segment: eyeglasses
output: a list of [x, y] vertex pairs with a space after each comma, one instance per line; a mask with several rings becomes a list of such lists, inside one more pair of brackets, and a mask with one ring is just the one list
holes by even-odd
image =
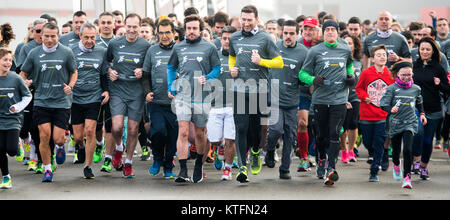
[[284, 35], [290, 35], [293, 36], [297, 34], [294, 32], [283, 32]]
[[166, 32], [159, 32], [157, 33], [161, 36], [166, 35], [166, 36], [172, 34], [172, 32], [168, 31]]

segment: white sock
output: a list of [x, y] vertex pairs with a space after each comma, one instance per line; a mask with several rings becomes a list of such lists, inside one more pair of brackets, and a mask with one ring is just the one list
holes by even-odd
[[106, 155], [105, 158], [108, 158], [112, 160], [112, 156], [110, 155]]
[[267, 151], [262, 151], [263, 153], [264, 158], [265, 157], [267, 153]]
[[229, 168], [231, 171], [232, 167], [232, 164], [225, 163], [225, 168]]
[[116, 145], [116, 150], [122, 152], [124, 147], [123, 148], [122, 142], [120, 145]]
[[61, 148], [65, 147], [63, 146], [65, 145], [61, 146], [55, 144], [56, 149]]
[[125, 164], [132, 164], [132, 160], [126, 159], [125, 162]]
[[11, 178], [10, 174], [7, 175], [2, 177], [5, 178], [6, 178], [6, 177], [10, 179], [11, 179]]
[[50, 170], [48, 171], [52, 171], [51, 166], [51, 164], [47, 165], [44, 165], [44, 170], [46, 171]]
[[104, 145], [104, 139], [103, 137], [102, 141], [98, 142], [100, 141], [97, 141], [97, 145], [102, 146]]

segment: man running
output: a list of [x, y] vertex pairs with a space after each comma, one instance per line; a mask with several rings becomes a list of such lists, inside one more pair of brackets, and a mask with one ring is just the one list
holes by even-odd
[[[144, 96], [141, 83], [142, 71], [145, 55], [150, 45], [147, 41], [139, 37], [139, 30], [141, 22], [141, 17], [135, 13], [131, 13], [125, 18], [126, 35], [110, 42], [107, 51], [106, 60], [113, 65], [108, 70], [110, 82], [110, 106], [112, 118], [112, 133], [116, 147], [113, 161], [113, 167], [117, 170], [123, 169], [123, 174], [125, 178], [131, 178], [135, 175], [132, 170], [132, 158], [137, 142], [138, 127], [143, 114], [144, 102]], [[122, 159], [124, 148], [122, 141], [124, 118], [127, 114], [128, 118], [127, 141], [126, 145], [127, 154], [124, 166]]]
[[73, 28], [73, 31], [67, 34], [63, 35], [60, 39], [60, 43], [70, 48], [75, 45], [77, 45], [80, 40], [80, 31], [81, 27], [83, 24], [88, 22], [87, 18], [86, 17], [86, 13], [83, 11], [78, 11], [73, 14], [72, 24]]
[[[70, 110], [72, 103], [72, 89], [76, 83], [77, 77], [76, 61], [71, 50], [58, 42], [59, 36], [59, 27], [51, 23], [46, 23], [42, 29], [43, 33], [42, 37], [43, 43], [42, 47], [37, 47], [31, 51], [27, 58], [22, 66], [21, 76], [29, 86], [33, 84], [36, 87], [33, 114], [34, 119], [38, 126], [40, 138], [40, 145], [39, 147], [43, 162], [45, 171], [42, 182], [52, 182], [53, 176], [51, 165], [51, 150], [49, 144], [52, 132], [56, 149], [64, 149], [65, 137], [65, 131], [68, 127], [68, 123], [70, 115]], [[65, 160], [65, 154], [60, 158], [56, 158], [60, 160]], [[30, 81], [27, 76], [31, 76]]]
[[279, 138], [283, 135], [283, 150], [281, 164], [279, 169], [280, 179], [291, 179], [289, 168], [291, 163], [291, 159], [292, 147], [295, 141], [297, 128], [297, 109], [299, 105], [300, 94], [299, 93], [299, 84], [298, 73], [301, 69], [308, 51], [305, 46], [297, 42], [299, 31], [298, 23], [292, 20], [287, 20], [283, 26], [283, 41], [278, 42], [277, 46], [283, 58], [284, 65], [284, 69], [270, 69], [271, 78], [279, 80], [279, 91], [272, 91], [272, 93], [278, 94], [279, 104], [280, 105], [277, 109], [273, 108], [272, 113], [278, 114], [273, 125], [269, 126], [267, 141], [266, 143], [268, 151], [265, 158], [266, 164], [269, 168], [274, 168], [275, 164], [275, 160], [274, 156], [275, 148]]
[[[208, 116], [205, 106], [207, 104], [204, 99], [208, 94], [205, 84], [209, 81], [218, 77], [220, 73], [221, 64], [218, 55], [216, 47], [202, 38], [201, 34], [204, 28], [204, 23], [198, 15], [192, 15], [185, 18], [186, 40], [175, 45], [172, 55], [169, 60], [168, 69], [168, 83], [169, 97], [172, 98], [176, 95], [174, 102], [179, 127], [177, 145], [177, 151], [180, 164], [180, 172], [175, 182], [189, 182], [188, 171], [186, 164], [187, 159], [188, 147], [189, 124], [191, 121], [194, 125], [195, 137], [195, 142], [198, 155], [195, 164], [192, 180], [195, 184], [203, 180], [203, 158], [204, 154], [208, 153], [210, 148], [207, 144], [206, 131], [206, 127]], [[180, 75], [175, 85], [174, 83], [178, 70]], [[178, 90], [177, 94], [174, 90]]]
[[[88, 23], [84, 23], [80, 30], [81, 41], [72, 48], [77, 63], [78, 75], [78, 79], [73, 91], [72, 118], [72, 122], [75, 142], [80, 146], [78, 156], [81, 157], [80, 152], [85, 152], [85, 165], [83, 173], [85, 179], [91, 179], [95, 177], [91, 168], [96, 145], [95, 132], [96, 134], [97, 120], [101, 105], [105, 105], [109, 99], [109, 94], [107, 86], [107, 64], [104, 60], [106, 52], [106, 48], [97, 46], [95, 48], [95, 40], [97, 36], [95, 25]], [[81, 148], [85, 148], [85, 151], [81, 151]], [[84, 139], [86, 136], [86, 145]]]
[[260, 172], [261, 168], [260, 150], [262, 119], [267, 116], [268, 110], [268, 86], [269, 68], [276, 69], [283, 69], [283, 61], [276, 46], [273, 41], [271, 36], [264, 30], [260, 30], [257, 26], [259, 22], [258, 11], [256, 7], [250, 5], [244, 7], [241, 11], [241, 15], [242, 31], [234, 33], [230, 39], [230, 47], [229, 66], [231, 74], [235, 80], [235, 96], [237, 96], [234, 105], [234, 118], [236, 129], [236, 142], [238, 158], [238, 162], [240, 169], [236, 179], [242, 183], [249, 182], [248, 177], [246, 163], [247, 154], [249, 147], [252, 147], [251, 154], [251, 162], [250, 169], [255, 176]]

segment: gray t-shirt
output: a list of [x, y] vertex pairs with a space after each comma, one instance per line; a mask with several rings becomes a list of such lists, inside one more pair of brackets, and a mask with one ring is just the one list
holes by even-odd
[[112, 40], [116, 38], [113, 34], [113, 37], [111, 38], [102, 38], [101, 35], [98, 35], [95, 42], [96, 46], [100, 46], [105, 48], [107, 49], [110, 42]]
[[69, 84], [70, 74], [76, 72], [76, 62], [71, 49], [59, 43], [56, 52], [48, 53], [43, 50], [43, 46], [37, 47], [30, 52], [22, 67], [22, 71], [30, 75], [35, 88], [34, 105], [36, 106], [49, 108], [70, 109], [72, 104], [72, 95], [66, 95], [64, 92], [64, 84]]
[[324, 85], [315, 87], [312, 96], [312, 104], [335, 105], [339, 105], [347, 103], [348, 99], [348, 88], [344, 82], [347, 76], [347, 67], [352, 61], [352, 56], [351, 51], [347, 44], [338, 43], [336, 47], [332, 48], [325, 45], [325, 43], [320, 43], [309, 50], [308, 54], [303, 66], [303, 69], [314, 76], [325, 76]]
[[362, 62], [359, 60], [353, 59], [354, 71], [356, 81], [354, 86], [350, 87], [349, 90], [349, 94], [348, 101], [351, 102], [361, 102], [356, 93], [356, 92], [355, 88], [362, 70]]
[[139, 38], [134, 42], [128, 42], [125, 36], [110, 41], [107, 51], [107, 61], [112, 64], [112, 69], [117, 71], [119, 75], [119, 79], [113, 82], [111, 80], [109, 86], [111, 96], [118, 96], [127, 100], [140, 100], [144, 98], [143, 91], [140, 79], [136, 78], [134, 71], [135, 69], [143, 67], [145, 56], [150, 45], [146, 40]]
[[234, 79], [231, 75], [229, 67], [229, 57], [223, 54], [222, 49], [218, 49], [218, 54], [221, 64], [221, 72], [219, 76], [216, 80], [211, 83], [212, 87], [212, 99], [211, 106], [215, 108], [229, 107], [233, 106], [232, 96], [234, 95], [233, 86]]
[[418, 119], [415, 113], [416, 103], [420, 105], [423, 101], [421, 93], [421, 88], [417, 85], [414, 84], [411, 88], [407, 89], [403, 89], [394, 83], [387, 88], [385, 94], [382, 98], [380, 102], [380, 106], [383, 107], [389, 106], [390, 107], [398, 106], [399, 108], [398, 112], [394, 114], [389, 113], [388, 124], [389, 122], [388, 130], [388, 134], [391, 138], [396, 135], [405, 131], [410, 131], [414, 133], [412, 134], [417, 134], [418, 130]]
[[61, 36], [59, 40], [60, 43], [67, 47], [71, 48], [75, 45], [79, 45], [78, 44], [80, 40], [80, 37], [77, 35], [73, 32], [73, 31]]
[[41, 46], [36, 43], [36, 41], [32, 40], [23, 46], [20, 51], [19, 55], [16, 59], [16, 65], [18, 66], [22, 66], [31, 50], [39, 46]]
[[[237, 58], [235, 67], [239, 68], [238, 76], [235, 80], [235, 91], [246, 93], [257, 93], [260, 79], [267, 80], [266, 85], [268, 89], [269, 81], [269, 68], [257, 65], [253, 63], [251, 57], [254, 50], [258, 51], [261, 58], [271, 60], [276, 57], [280, 56], [278, 49], [273, 41], [273, 39], [265, 30], [259, 30], [255, 35], [249, 36], [244, 36], [242, 31], [236, 32], [230, 37], [230, 55]], [[256, 80], [256, 86], [249, 84], [249, 79]]]
[[101, 95], [102, 91], [101, 84], [100, 75], [107, 75], [108, 64], [105, 60], [106, 50], [105, 48], [99, 46], [95, 46], [92, 52], [82, 52], [78, 45], [76, 45], [72, 48], [77, 64], [78, 74], [78, 78], [76, 83], [73, 89], [73, 103], [80, 104], [88, 104], [92, 103], [101, 102], [102, 98]]
[[442, 53], [446, 56], [448, 63], [450, 63], [450, 39], [442, 43], [440, 49]]
[[[441, 53], [441, 59], [440, 63], [441, 65], [448, 74], [449, 71], [449, 66], [448, 61], [446, 56], [442, 51]], [[411, 49], [411, 56], [414, 64], [419, 57], [419, 55], [418, 48], [413, 48], [415, 49]]]
[[163, 49], [159, 44], [151, 47], [147, 51], [143, 67], [143, 71], [151, 73], [151, 83], [152, 91], [154, 94], [154, 98], [152, 103], [163, 105], [171, 105], [171, 100], [168, 96], [167, 89], [168, 91], [167, 80], [167, 76], [168, 70], [167, 65], [170, 57], [172, 53], [173, 49]]
[[7, 76], [0, 76], [0, 130], [10, 130], [15, 129], [20, 130], [22, 126], [23, 120], [23, 112], [17, 113], [10, 113], [9, 109], [11, 106], [20, 102], [24, 96], [31, 96], [31, 94], [22, 78], [14, 72], [10, 71]]
[[[176, 44], [174, 47], [173, 52], [169, 60], [169, 65], [178, 69], [179, 77], [176, 81], [175, 87], [178, 92], [177, 95], [182, 95], [182, 100], [187, 101], [196, 102], [200, 103], [206, 101], [204, 100], [209, 94], [208, 90], [209, 85], [200, 85], [197, 79], [203, 75], [207, 75], [211, 72], [213, 67], [222, 65], [218, 56], [217, 49], [213, 44], [203, 39], [198, 42], [194, 43], [187, 43], [186, 40]], [[202, 92], [195, 92], [195, 90], [200, 89], [200, 87]], [[187, 87], [188, 86], [190, 87], [190, 92]]]
[[[389, 52], [393, 51], [394, 52], [399, 56], [405, 58], [411, 58], [411, 55], [409, 47], [407, 41], [404, 36], [396, 32], [393, 32], [390, 37], [386, 38], [382, 38], [378, 37], [377, 32], [370, 34], [364, 41], [363, 44], [363, 54], [367, 56], [368, 57], [370, 57], [370, 51], [372, 47], [383, 44], [385, 45], [387, 50], [387, 54], [389, 55]], [[389, 69], [393, 63], [388, 61], [386, 65]]]
[[299, 105], [300, 88], [299, 73], [302, 68], [304, 62], [306, 58], [308, 51], [306, 47], [299, 43], [293, 48], [288, 48], [284, 46], [283, 41], [279, 41], [276, 45], [283, 59], [284, 65], [283, 69], [270, 69], [271, 79], [279, 79], [279, 91], [271, 90], [273, 96], [279, 99], [279, 105], [282, 107], [291, 107]]

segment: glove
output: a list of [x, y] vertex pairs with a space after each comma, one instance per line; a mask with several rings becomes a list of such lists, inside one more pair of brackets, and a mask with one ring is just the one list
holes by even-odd
[[321, 76], [316, 76], [313, 81], [313, 85], [317, 87], [325, 85], [324, 84], [325, 77]]
[[355, 85], [356, 81], [356, 80], [353, 74], [349, 75], [347, 75], [345, 81], [345, 85], [349, 87], [351, 87]]

